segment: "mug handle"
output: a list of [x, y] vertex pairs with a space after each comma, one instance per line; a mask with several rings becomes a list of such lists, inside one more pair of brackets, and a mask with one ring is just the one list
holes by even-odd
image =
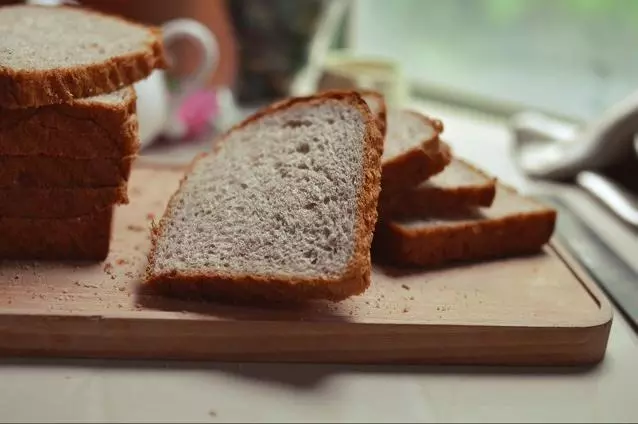
[[[174, 41], [180, 39], [185, 39], [194, 43], [200, 49], [202, 59], [197, 68], [193, 73], [182, 78], [179, 83], [184, 84], [180, 90], [184, 95], [184, 91], [190, 91], [204, 86], [210, 76], [215, 70], [219, 61], [219, 47], [217, 39], [210, 29], [198, 21], [186, 18], [181, 18], [168, 21], [162, 26], [163, 40], [165, 44], [169, 44]], [[169, 54], [169, 64], [172, 59]]]

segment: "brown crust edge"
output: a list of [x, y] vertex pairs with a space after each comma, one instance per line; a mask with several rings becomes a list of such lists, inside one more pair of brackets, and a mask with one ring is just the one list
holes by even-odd
[[[519, 213], [496, 219], [479, 220], [448, 227], [429, 227], [425, 229], [405, 229], [400, 223], [384, 222], [378, 226], [373, 245], [373, 254], [376, 261], [402, 266], [435, 267], [452, 263], [504, 258], [519, 255], [536, 253], [550, 240], [555, 228], [557, 215], [557, 211], [537, 201], [533, 201], [545, 208], [537, 211]], [[529, 197], [520, 195], [515, 189], [499, 183], [498, 189], [510, 191], [531, 201]]]
[[4, 235], [0, 245], [0, 260], [31, 260], [54, 261], [68, 260], [79, 261], [103, 261], [108, 257], [112, 236], [112, 231], [115, 208], [111, 207], [91, 214], [72, 218], [52, 219], [0, 217], [0, 232]]
[[443, 188], [419, 185], [415, 187], [409, 187], [400, 192], [392, 192], [383, 189], [378, 202], [379, 216], [382, 220], [417, 218], [429, 213], [442, 213], [470, 207], [491, 207], [496, 194], [497, 178], [489, 175], [466, 160], [456, 157], [451, 160], [461, 163], [484, 178], [484, 182], [462, 187], [447, 187]]
[[373, 90], [358, 90], [359, 94], [363, 97], [368, 96], [375, 98], [380, 106], [379, 111], [375, 115], [377, 119], [377, 124], [382, 135], [384, 137], [386, 136], [387, 128], [387, 107], [384, 96], [380, 92]]
[[[155, 69], [168, 67], [168, 62], [161, 38], [161, 29], [156, 27], [148, 27], [119, 17], [106, 14], [83, 7], [83, 11], [90, 15], [96, 15], [126, 22], [130, 25], [146, 28], [149, 32], [148, 44], [144, 50], [125, 55], [113, 57], [102, 62], [82, 66], [35, 71], [23, 70], [18, 71], [0, 66], [0, 107], [13, 109], [17, 108], [36, 107], [54, 104], [68, 103], [74, 100], [109, 93], [130, 85], [147, 77]], [[51, 7], [34, 5], [21, 7]], [[55, 6], [70, 8], [75, 6]]]
[[451, 161], [453, 157], [453, 153], [451, 147], [446, 143], [440, 140], [437, 134], [436, 138], [427, 140], [420, 145], [389, 161], [383, 163], [382, 180], [382, 189], [389, 194], [398, 194], [405, 191], [408, 188], [417, 186], [431, 177], [443, 171]]
[[47, 219], [69, 219], [92, 215], [116, 205], [125, 205], [129, 203], [128, 184], [124, 183], [115, 187], [93, 188], [10, 188], [0, 189], [0, 218]]
[[285, 110], [300, 104], [312, 105], [331, 100], [346, 102], [360, 111], [365, 122], [366, 132], [364, 139], [364, 155], [361, 172], [363, 176], [357, 200], [358, 213], [355, 225], [356, 238], [354, 243], [352, 257], [346, 266], [342, 275], [336, 278], [291, 278], [287, 276], [267, 276], [218, 274], [205, 276], [194, 273], [165, 272], [157, 274], [153, 273], [158, 239], [163, 231], [164, 223], [171, 218], [172, 206], [178, 193], [196, 162], [208, 154], [201, 154], [189, 166], [177, 190], [170, 199], [165, 213], [158, 224], [153, 223], [151, 247], [144, 286], [159, 290], [163, 294], [187, 298], [222, 299], [237, 301], [300, 302], [321, 299], [337, 302], [365, 291], [370, 283], [371, 264], [370, 249], [377, 218], [376, 208], [380, 189], [380, 160], [383, 148], [383, 139], [376, 124], [376, 119], [372, 114], [364, 100], [354, 91], [342, 91], [330, 90], [315, 96], [299, 97], [283, 100], [263, 109], [232, 128], [217, 141], [213, 154], [218, 150], [221, 143], [228, 138], [229, 134], [265, 116]]

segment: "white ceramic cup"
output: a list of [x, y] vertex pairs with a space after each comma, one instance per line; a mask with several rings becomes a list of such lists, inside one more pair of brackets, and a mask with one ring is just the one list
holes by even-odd
[[204, 87], [217, 66], [219, 59], [218, 43], [213, 33], [203, 24], [193, 19], [174, 19], [162, 25], [163, 35], [163, 41], [167, 49], [170, 61], [174, 60], [170, 55], [170, 47], [173, 42], [179, 39], [185, 39], [195, 44], [200, 51], [201, 60], [196, 70], [190, 75], [184, 77], [177, 83], [177, 92], [170, 92], [168, 85], [165, 70], [155, 70], [145, 79], [138, 82], [134, 85], [137, 93], [137, 112], [139, 124], [139, 135], [142, 148], [147, 146], [160, 135], [167, 135], [173, 137], [178, 137], [184, 134], [186, 130], [183, 123], [177, 118], [177, 110], [183, 99], [194, 91]]

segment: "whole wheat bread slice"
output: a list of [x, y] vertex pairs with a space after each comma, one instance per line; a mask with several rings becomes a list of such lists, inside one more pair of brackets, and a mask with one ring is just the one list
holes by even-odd
[[498, 184], [495, 200], [490, 208], [476, 208], [411, 220], [385, 221], [378, 226], [373, 244], [375, 261], [407, 266], [434, 267], [454, 262], [483, 260], [537, 252], [549, 241], [554, 230], [556, 217], [555, 210], [533, 199], [519, 194], [513, 189], [502, 184]]
[[451, 160], [451, 155], [449, 149], [441, 146], [439, 136], [443, 130], [443, 125], [440, 121], [411, 110], [390, 110], [387, 114], [387, 129], [382, 160], [382, 190], [392, 193], [403, 191], [406, 187], [415, 186], [443, 170]]
[[67, 104], [54, 105], [37, 108], [15, 109], [0, 109], [0, 155], [9, 156], [22, 156], [41, 155], [83, 159], [106, 158], [121, 158], [137, 154], [139, 148], [138, 127], [136, 112], [136, 95], [133, 88], [128, 87], [116, 92], [74, 101]]
[[79, 7], [62, 6], [56, 7], [21, 5], [0, 7], [0, 108], [22, 108], [64, 103], [77, 99], [108, 93], [130, 85], [148, 76], [155, 68], [164, 68], [167, 64], [159, 30]]
[[331, 91], [314, 96], [289, 99], [275, 104], [259, 112], [232, 129], [218, 141], [214, 153], [197, 157], [190, 167], [153, 234], [146, 285], [169, 295], [245, 301], [305, 301], [316, 299], [339, 301], [364, 291], [370, 283], [370, 247], [377, 216], [376, 208], [380, 186], [380, 162], [382, 138], [370, 109], [357, 93]]
[[[465, 160], [455, 157], [441, 173], [433, 176], [424, 182], [414, 187], [406, 187], [403, 191], [396, 193], [382, 190], [379, 200], [379, 215], [381, 219], [397, 219], [423, 216], [424, 213], [442, 213], [459, 210], [470, 207], [488, 207], [492, 205], [496, 192], [496, 178], [492, 177]], [[447, 143], [440, 142], [445, 147]]]
[[48, 189], [19, 187], [10, 189], [0, 189], [0, 217], [31, 218], [69, 218], [93, 214], [118, 204], [127, 204], [129, 200], [127, 193], [127, 184], [115, 187], [103, 188], [60, 188]]
[[0, 188], [14, 189], [19, 187], [26, 188], [94, 188], [113, 187], [125, 184], [129, 178], [134, 156], [130, 156], [120, 159], [101, 158], [97, 159], [74, 159], [36, 155], [30, 156], [0, 156]]
[[105, 259], [108, 255], [110, 246], [113, 211], [111, 207], [97, 213], [74, 218], [52, 219], [37, 219], [0, 217], [0, 259], [23, 260], [75, 260], [100, 261]]
[[378, 125], [381, 132], [385, 138], [387, 127], [387, 109], [384, 97], [381, 93], [373, 90], [360, 90], [359, 92], [360, 94], [366, 102], [372, 113], [376, 116]]

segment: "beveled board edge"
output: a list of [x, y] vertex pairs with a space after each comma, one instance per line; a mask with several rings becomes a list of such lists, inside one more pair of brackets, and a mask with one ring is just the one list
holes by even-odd
[[481, 326], [438, 324], [434, 325], [320, 322], [224, 321], [161, 318], [111, 317], [80, 315], [56, 315], [12, 314], [0, 315], [0, 356], [13, 356], [121, 359], [200, 360], [217, 361], [386, 364], [513, 365], [536, 366], [594, 365], [604, 359], [612, 320], [612, 309], [607, 299], [572, 257], [558, 244], [552, 242], [551, 247], [570, 269], [599, 306], [600, 318], [596, 323], [578, 326]]

